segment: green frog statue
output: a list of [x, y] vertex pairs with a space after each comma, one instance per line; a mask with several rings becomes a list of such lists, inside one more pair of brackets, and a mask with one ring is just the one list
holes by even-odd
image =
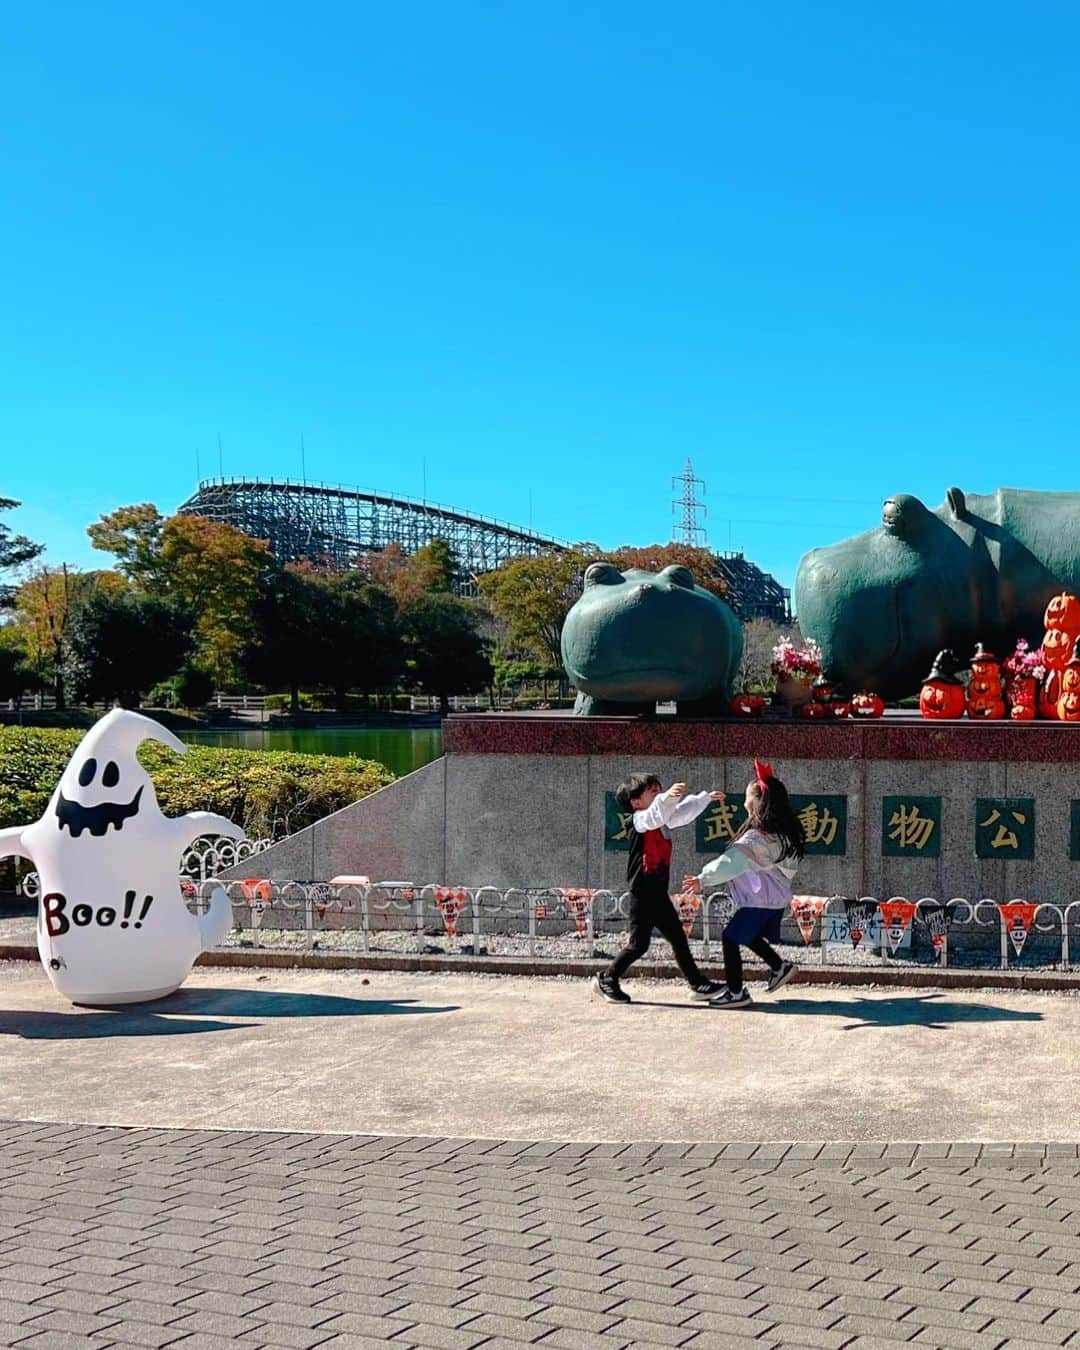
[[653, 714], [657, 702], [675, 700], [679, 716], [716, 715], [726, 712], [744, 647], [741, 622], [725, 602], [696, 584], [689, 569], [674, 564], [657, 573], [635, 569], [621, 570], [609, 562], [592, 563], [585, 573], [583, 593], [566, 618], [562, 635], [562, 659], [570, 681], [577, 691], [575, 715]]
[[945, 502], [932, 510], [911, 494], [898, 494], [884, 502], [880, 525], [860, 535], [809, 552], [800, 560], [794, 592], [800, 630], [822, 647], [824, 674], [853, 688], [869, 688], [890, 699], [916, 693], [933, 655], [945, 647], [968, 654], [978, 641], [1007, 652], [1021, 636], [1036, 645], [1041, 638], [1045, 605], [1055, 593], [1080, 590], [1080, 493], [1001, 489], [986, 495], [969, 495], [950, 487]]

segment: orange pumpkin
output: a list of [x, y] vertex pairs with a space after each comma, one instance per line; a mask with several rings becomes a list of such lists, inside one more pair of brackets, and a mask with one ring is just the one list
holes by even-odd
[[991, 675], [973, 675], [969, 687], [968, 693], [972, 696], [987, 694], [1000, 694], [1002, 687], [1002, 681], [995, 667], [995, 673]]
[[803, 719], [812, 720], [819, 720], [829, 716], [829, 709], [825, 703], [812, 700], [800, 706], [800, 715]]
[[1044, 664], [1051, 670], [1062, 670], [1072, 657], [1075, 644], [1075, 637], [1064, 629], [1056, 628], [1046, 631], [1043, 643]]
[[854, 695], [850, 704], [850, 712], [852, 717], [859, 718], [880, 718], [884, 713], [884, 702], [877, 694], [867, 691], [863, 691]]
[[987, 693], [976, 695], [968, 699], [967, 709], [969, 717], [987, 720], [999, 720], [1004, 718], [1006, 714], [1006, 709], [1004, 701], [1000, 694]]
[[1074, 657], [1066, 666], [1062, 674], [1062, 693], [1080, 692], [1080, 657]]
[[1017, 721], [1034, 720], [1036, 714], [1036, 710], [1034, 706], [1030, 704], [1014, 704], [1010, 713], [1010, 719]]
[[765, 697], [750, 693], [742, 693], [735, 696], [731, 702], [731, 710], [735, 715], [745, 717], [759, 717], [767, 701]]
[[836, 698], [829, 701], [826, 707], [829, 716], [833, 718], [845, 718], [849, 716], [850, 712], [850, 706], [849, 702], [841, 698]]
[[1058, 702], [1057, 711], [1059, 720], [1067, 722], [1080, 721], [1080, 687], [1063, 693]]
[[920, 693], [919, 705], [922, 716], [929, 719], [951, 719], [963, 717], [966, 705], [966, 699], [963, 686], [956, 680], [933, 679], [924, 683]]
[[1048, 602], [1044, 617], [1045, 629], [1065, 632], [1075, 637], [1080, 631], [1080, 600], [1075, 595], [1066, 592], [1055, 596]]
[[1055, 669], [1049, 669], [1039, 693], [1038, 710], [1040, 716], [1052, 720], [1058, 720], [1058, 703], [1062, 694], [1062, 677], [1061, 672]]

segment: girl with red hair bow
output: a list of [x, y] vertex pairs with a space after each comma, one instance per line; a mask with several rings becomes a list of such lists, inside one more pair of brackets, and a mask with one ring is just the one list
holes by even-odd
[[706, 865], [700, 874], [684, 877], [683, 889], [699, 892], [726, 884], [736, 907], [734, 914], [721, 937], [727, 987], [719, 997], [710, 1001], [711, 1007], [744, 1008], [752, 1005], [751, 997], [744, 985], [741, 946], [745, 946], [761, 958], [772, 972], [766, 992], [773, 993], [789, 981], [796, 969], [795, 964], [783, 960], [770, 944], [779, 940], [781, 917], [792, 899], [791, 882], [805, 849], [805, 830], [793, 810], [786, 789], [769, 764], [754, 760], [754, 778], [747, 786], [745, 796], [746, 821], [724, 853]]

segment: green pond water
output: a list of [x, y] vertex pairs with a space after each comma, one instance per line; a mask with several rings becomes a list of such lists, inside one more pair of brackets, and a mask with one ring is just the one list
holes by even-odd
[[183, 732], [179, 735], [186, 742], [238, 748], [285, 751], [357, 757], [381, 762], [399, 776], [407, 774], [442, 755], [442, 731], [436, 728], [289, 730], [252, 728], [237, 730]]

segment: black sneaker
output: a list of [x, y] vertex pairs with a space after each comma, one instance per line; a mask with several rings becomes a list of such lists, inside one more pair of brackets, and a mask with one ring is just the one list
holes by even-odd
[[617, 979], [604, 975], [596, 975], [590, 984], [594, 992], [609, 1002], [624, 1004], [628, 1004], [632, 1002], [631, 998], [620, 986]]
[[691, 998], [706, 1001], [713, 999], [727, 987], [721, 982], [706, 979], [701, 983], [691, 988]]
[[772, 994], [788, 983], [797, 970], [795, 963], [786, 960], [779, 969], [772, 974], [766, 985], [766, 992]]
[[727, 988], [719, 997], [710, 1000], [710, 1007], [721, 1009], [747, 1008], [753, 1005], [750, 993], [745, 987], [737, 995]]

